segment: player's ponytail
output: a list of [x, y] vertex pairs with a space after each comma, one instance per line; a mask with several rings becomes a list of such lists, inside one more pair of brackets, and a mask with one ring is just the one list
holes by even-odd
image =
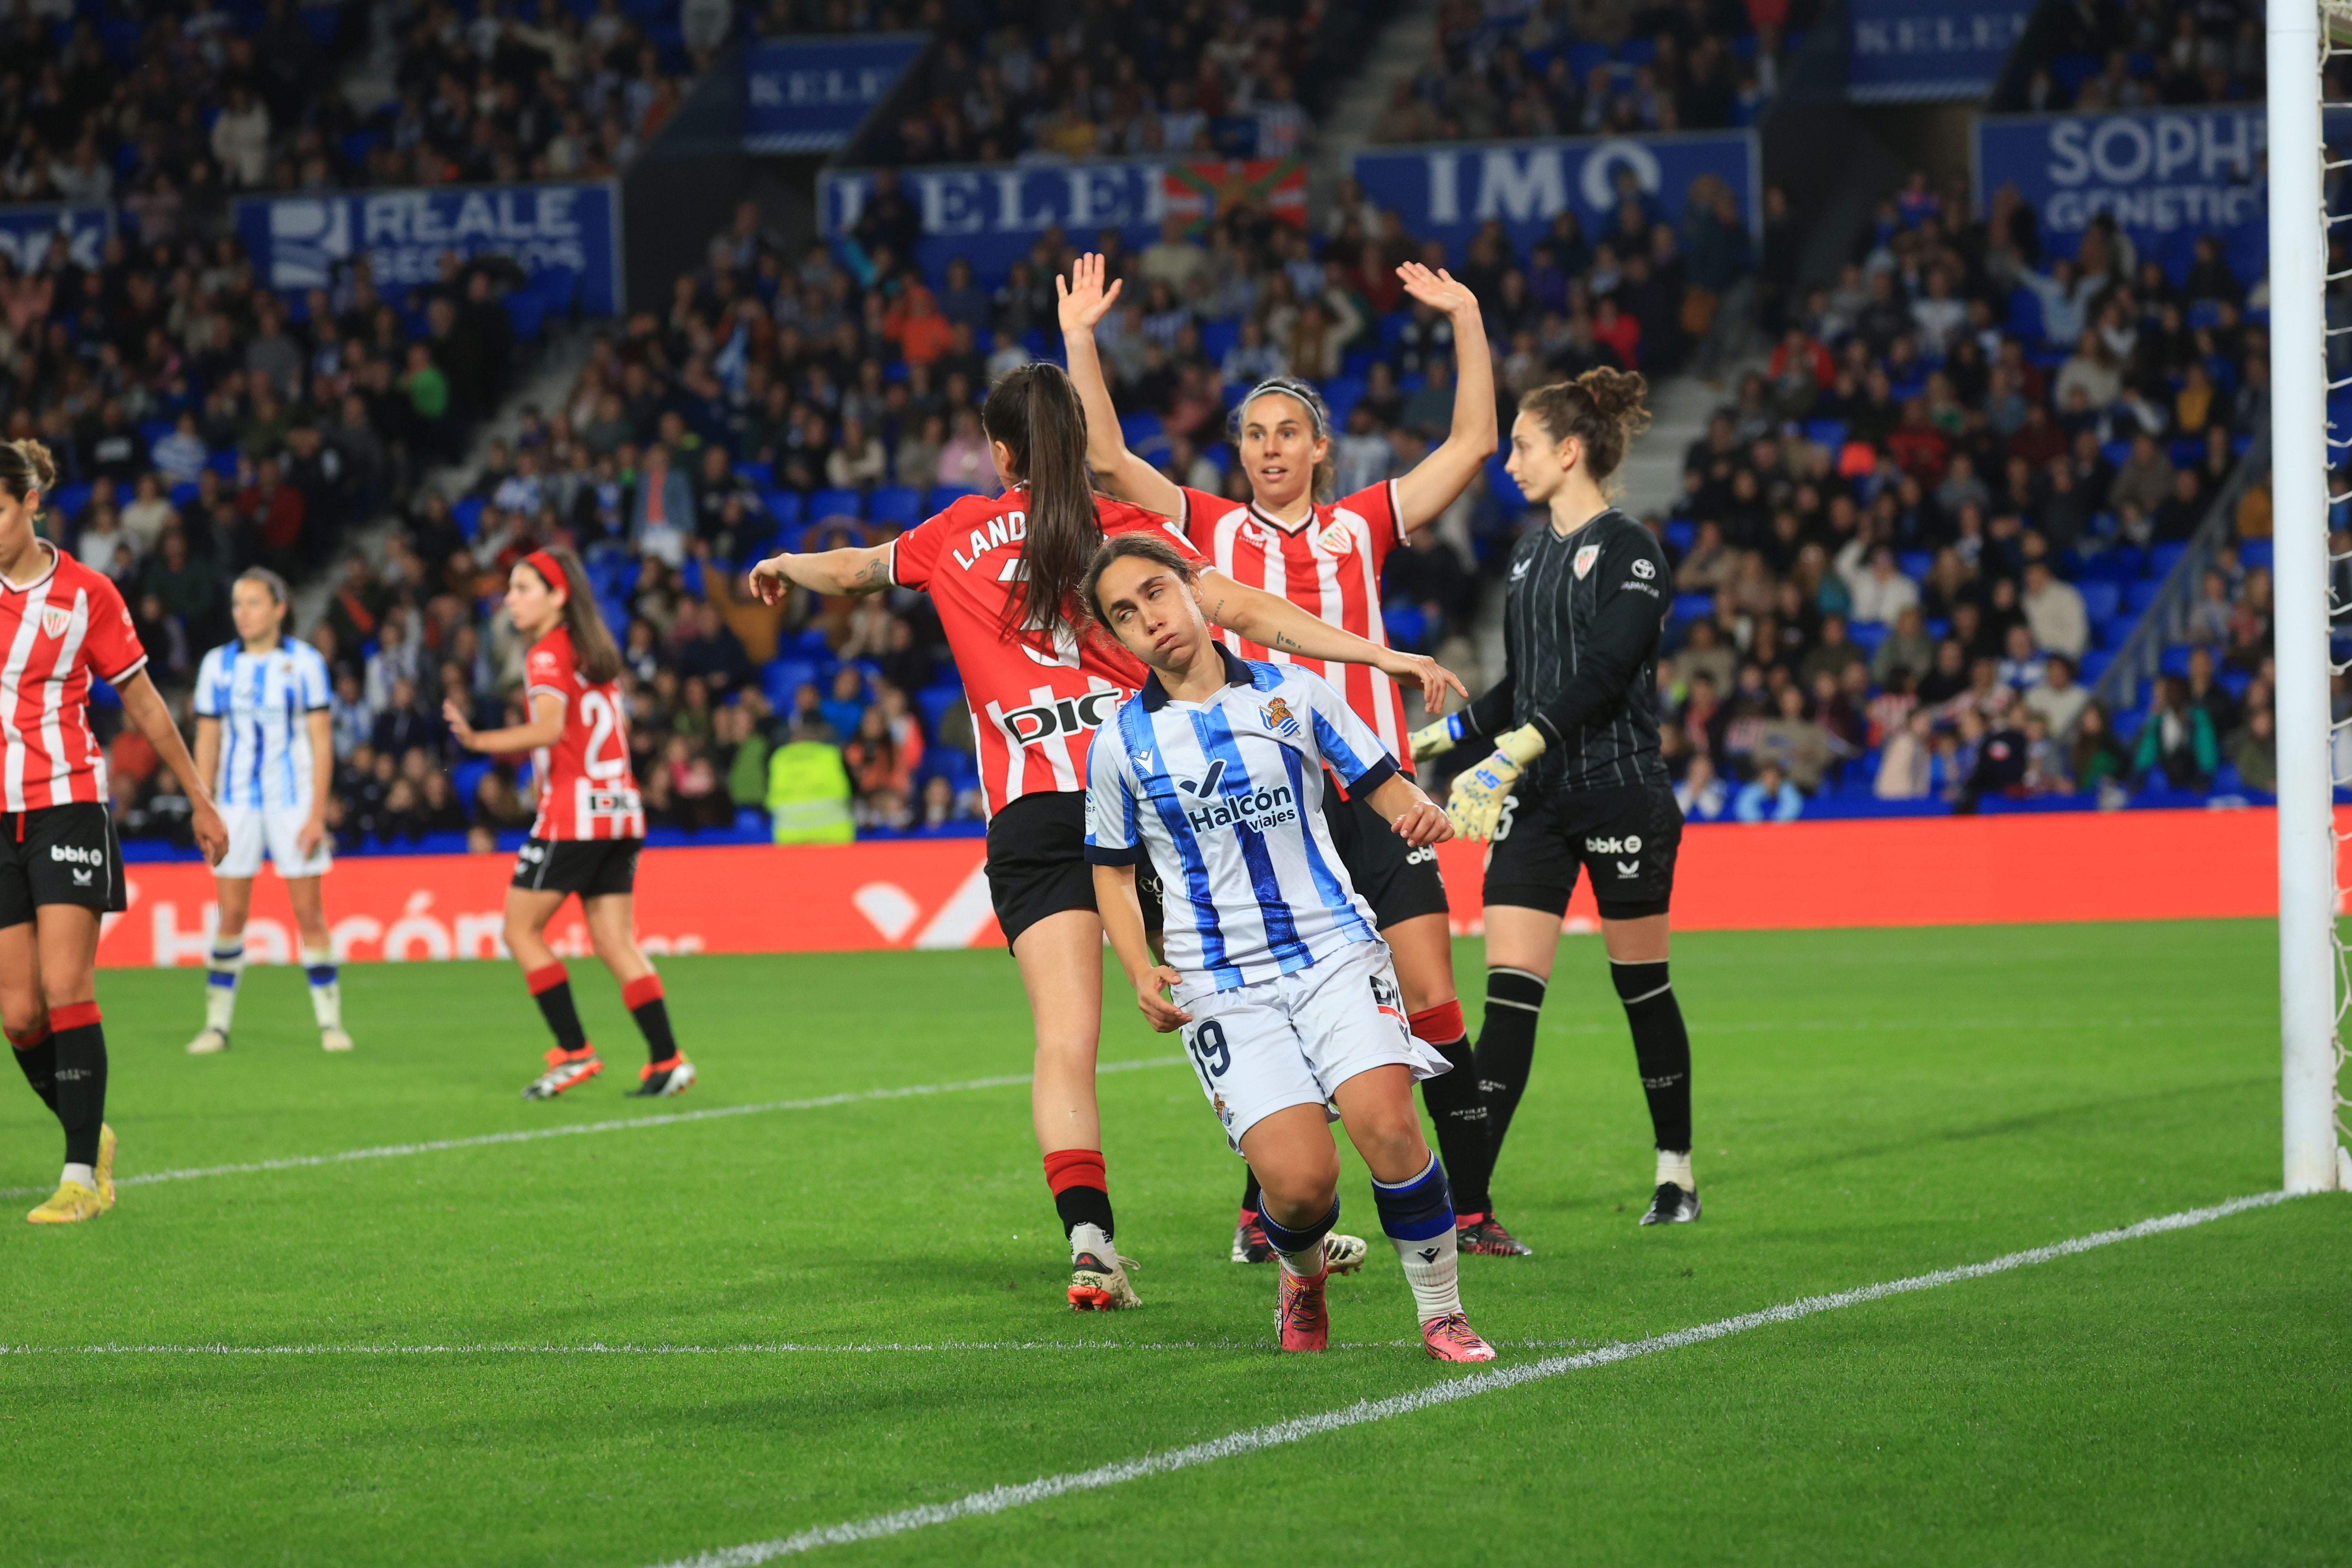
[[1060, 366], [1042, 362], [1019, 368], [994, 384], [982, 410], [982, 423], [989, 436], [1007, 447], [1012, 474], [1029, 487], [1024, 546], [1026, 579], [1018, 597], [1008, 603], [1008, 626], [1024, 631], [1040, 631], [1069, 623], [1076, 593], [1103, 536], [1086, 459], [1086, 417], [1076, 388]]
[[21, 500], [36, 491], [45, 497], [53, 492], [57, 482], [57, 467], [48, 447], [37, 439], [26, 438], [0, 442], [0, 485], [13, 500]]
[[1633, 438], [1647, 427], [1651, 417], [1643, 404], [1647, 390], [1645, 379], [1638, 373], [1597, 366], [1571, 381], [1534, 388], [1521, 396], [1519, 409], [1536, 416], [1556, 444], [1574, 436], [1583, 447], [1585, 468], [1595, 483], [1603, 486], [1621, 464]]
[[[524, 561], [551, 588], [562, 587], [566, 595], [561, 620], [569, 637], [576, 667], [587, 685], [603, 685], [616, 679], [624, 666], [621, 655], [604, 621], [583, 563], [572, 548], [551, 544], [532, 552]], [[551, 565], [562, 580], [550, 577]]]

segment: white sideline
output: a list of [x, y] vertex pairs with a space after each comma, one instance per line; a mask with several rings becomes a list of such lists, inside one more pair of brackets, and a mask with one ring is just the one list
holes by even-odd
[[[1020, 1074], [936, 1084], [855, 1091], [806, 1099], [773, 1101], [394, 1145], [198, 1168], [174, 1169], [125, 1175], [116, 1181], [119, 1187], [299, 1169], [566, 1137], [646, 1129], [771, 1112], [807, 1110], [859, 1103], [1026, 1085], [1033, 1075]], [[1173, 1056], [1098, 1064], [1097, 1075], [1184, 1064], [1186, 1058]], [[0, 1198], [46, 1194], [50, 1186], [0, 1188]]]
[[[980, 1352], [1265, 1351], [1265, 1340], [1222, 1339], [1184, 1342], [1080, 1341], [1032, 1341], [824, 1343], [786, 1342], [699, 1345], [592, 1343], [572, 1345], [549, 1343], [248, 1345], [221, 1343], [46, 1345], [0, 1345], [0, 1355], [289, 1357], [440, 1355], [661, 1356], [907, 1354], [923, 1352]], [[1491, 1342], [1507, 1349], [1550, 1349], [1594, 1343], [1588, 1340], [1498, 1340]], [[1417, 1348], [1418, 1340], [1397, 1339], [1370, 1342], [1332, 1342], [1333, 1350]]]
[[1097, 1489], [1297, 1442], [1323, 1433], [1384, 1420], [1437, 1405], [1664, 1351], [1680, 1349], [1812, 1315], [2040, 1264], [2113, 1244], [2196, 1226], [2242, 1212], [2284, 1202], [2288, 1194], [2272, 1191], [1968, 1265], [1798, 1300], [1651, 1338], [1475, 1373], [1390, 1397], [1230, 1434], [1223, 1437], [1097, 1468], [971, 1493], [953, 1501], [903, 1510], [678, 1560], [661, 1568], [743, 1568], [823, 1547], [887, 1537], [968, 1517], [995, 1514], [1071, 1493]]

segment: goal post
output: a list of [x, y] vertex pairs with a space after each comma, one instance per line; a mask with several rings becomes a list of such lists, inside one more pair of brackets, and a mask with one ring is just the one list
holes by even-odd
[[2334, 828], [2327, 469], [2335, 450], [2352, 448], [2352, 428], [2338, 433], [2332, 448], [2326, 408], [2330, 380], [2326, 297], [2328, 264], [2324, 189], [2323, 64], [2339, 37], [2352, 53], [2352, 0], [2271, 0], [2266, 17], [2274, 596], [2284, 1187], [2289, 1194], [2327, 1190], [2344, 1184], [2346, 1156], [2339, 1152], [2337, 1081], [2340, 967], [2336, 920], [2336, 861]]

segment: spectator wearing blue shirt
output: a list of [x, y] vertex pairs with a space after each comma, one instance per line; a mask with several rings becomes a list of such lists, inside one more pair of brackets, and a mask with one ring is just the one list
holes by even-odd
[[1778, 764], [1768, 762], [1759, 768], [1755, 779], [1741, 787], [1733, 804], [1733, 815], [1742, 823], [1783, 822], [1796, 820], [1803, 811], [1803, 797], [1786, 779]]

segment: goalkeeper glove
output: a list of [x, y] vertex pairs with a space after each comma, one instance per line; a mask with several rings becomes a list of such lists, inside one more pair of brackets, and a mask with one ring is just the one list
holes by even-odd
[[1465, 738], [1466, 711], [1444, 717], [1412, 733], [1408, 740], [1412, 761], [1418, 763], [1447, 752]]
[[1446, 813], [1457, 834], [1469, 839], [1492, 840], [1505, 805], [1526, 766], [1548, 749], [1544, 736], [1532, 723], [1498, 737], [1495, 753], [1454, 781]]

